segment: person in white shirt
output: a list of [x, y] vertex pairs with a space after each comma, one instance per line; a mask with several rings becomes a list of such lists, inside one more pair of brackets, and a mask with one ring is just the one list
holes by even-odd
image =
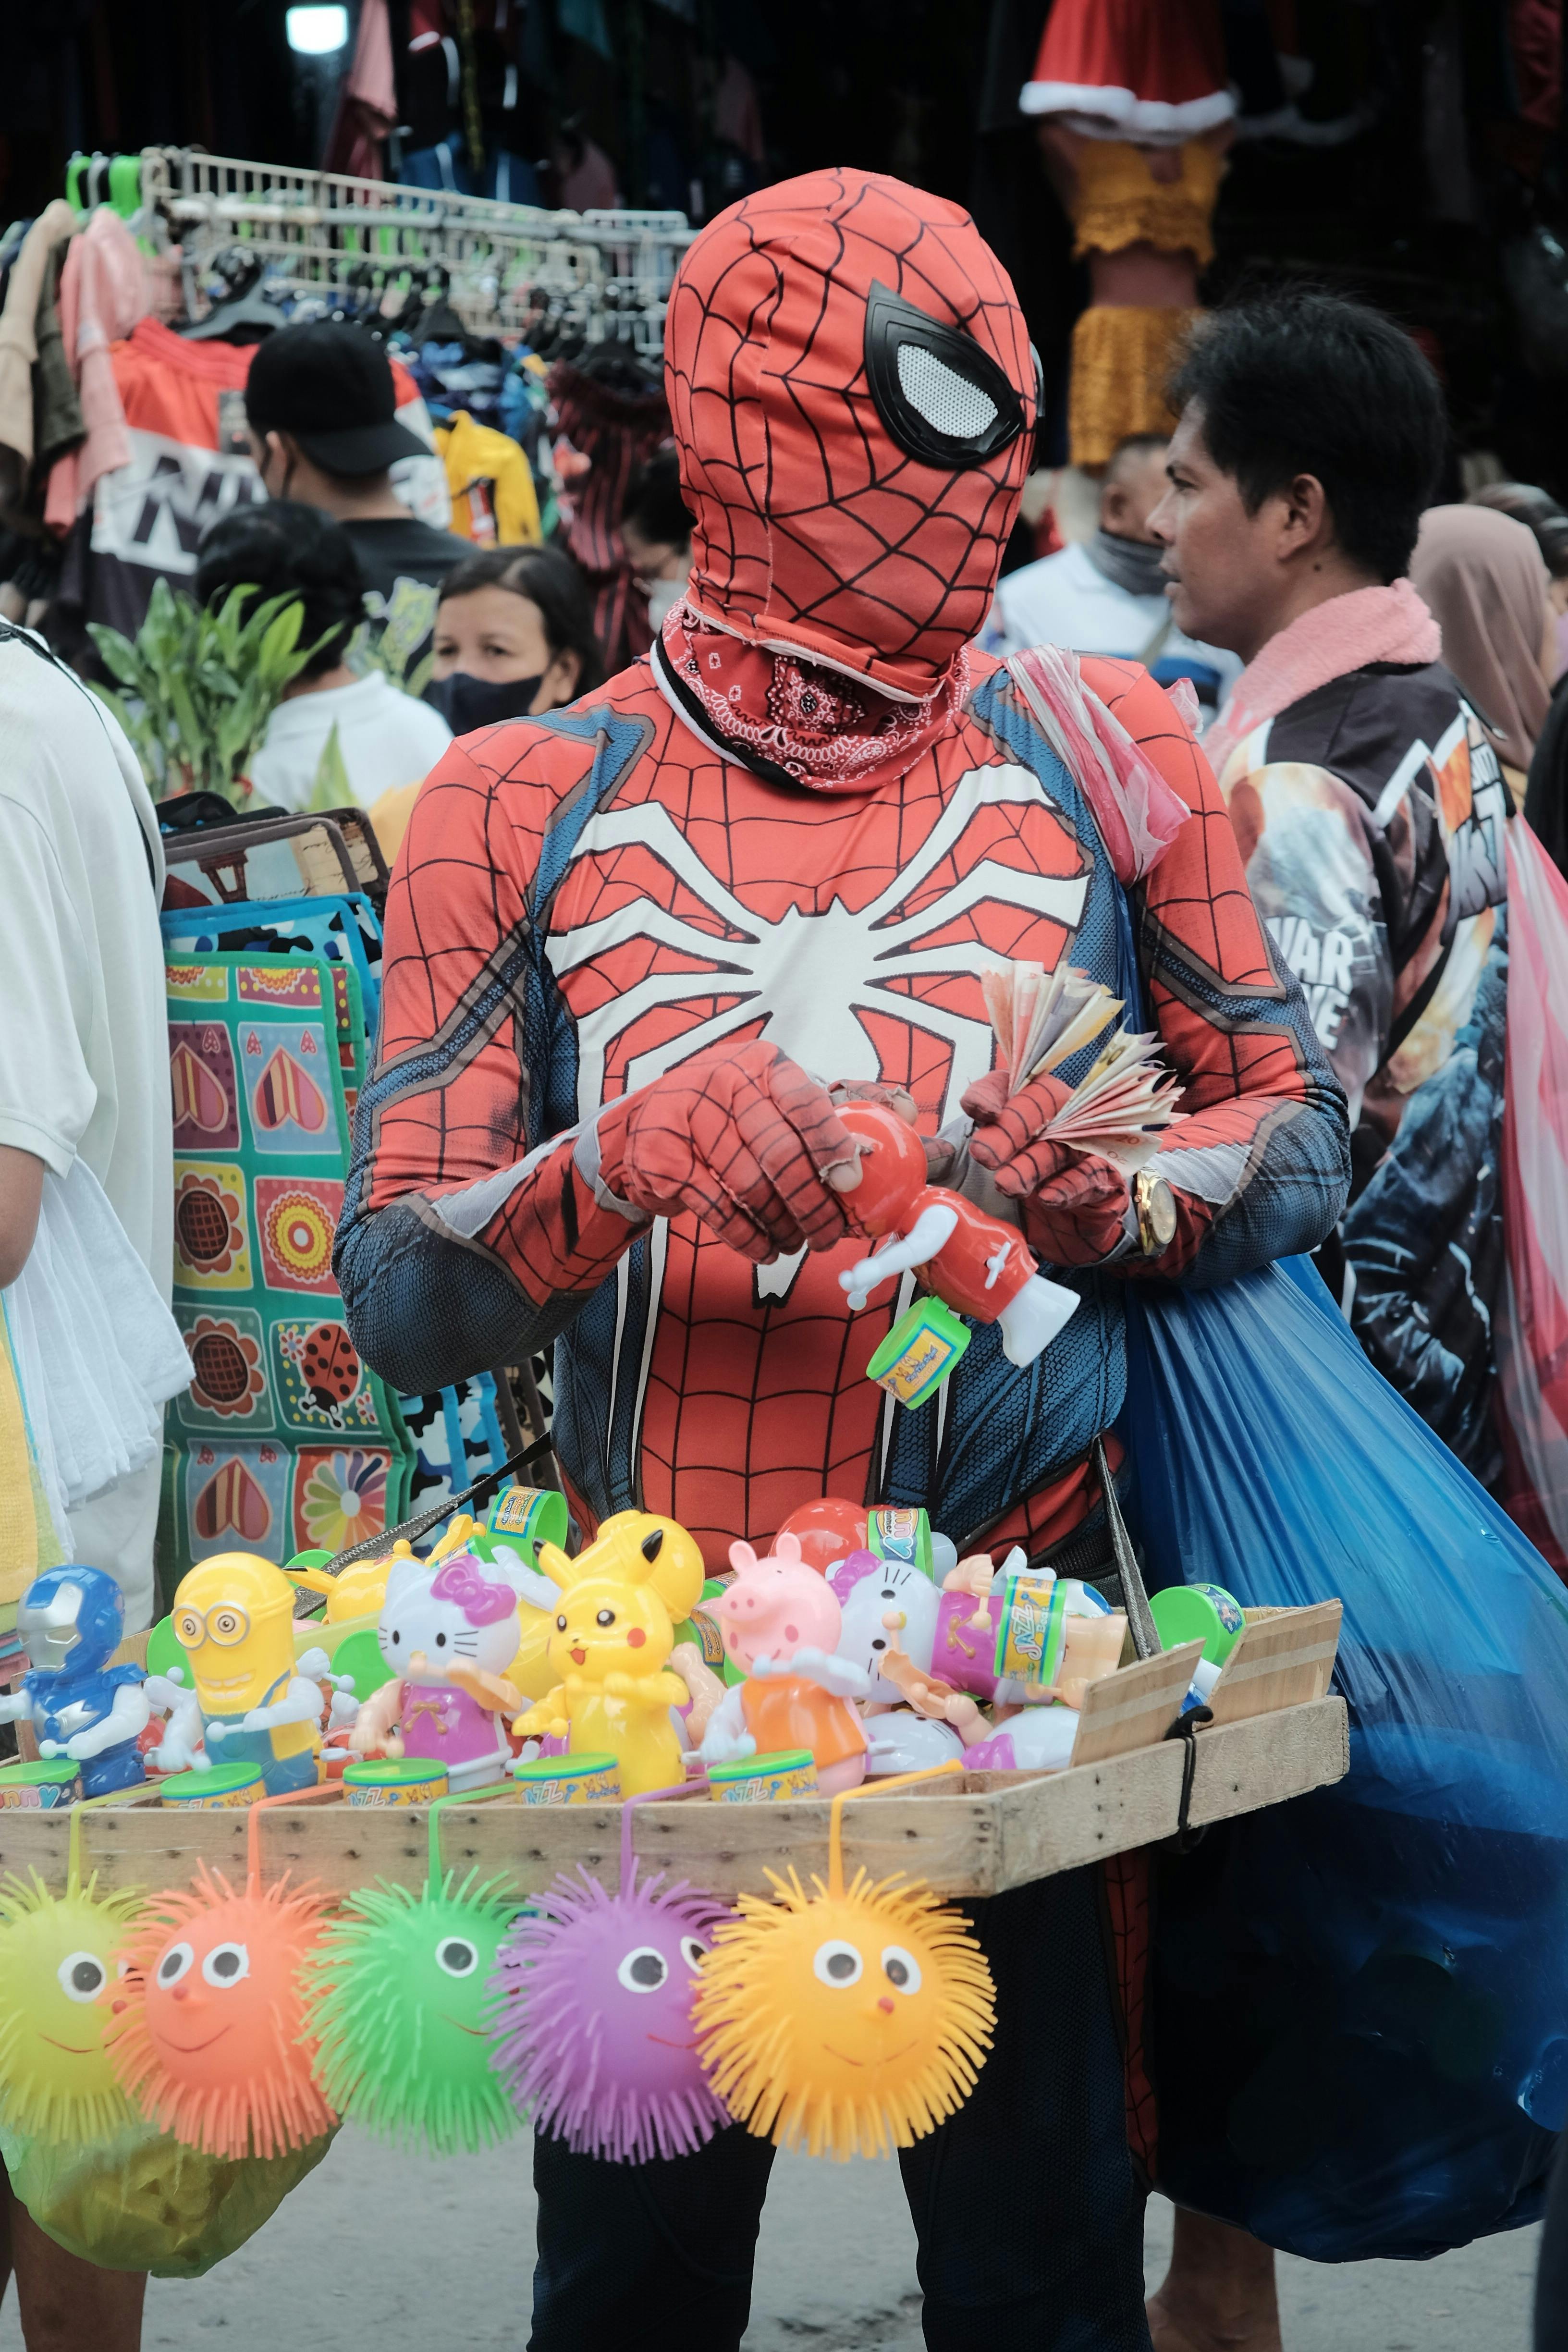
[[286, 690], [249, 764], [249, 779], [257, 802], [290, 811], [309, 808], [333, 729], [352, 798], [367, 810], [388, 790], [423, 779], [452, 739], [450, 728], [433, 706], [397, 689], [379, 670], [357, 676], [343, 657], [364, 610], [359, 564], [353, 544], [340, 524], [310, 506], [275, 500], [237, 509], [213, 526], [203, 541], [194, 584], [199, 603], [220, 602], [237, 586], [255, 587], [263, 598], [294, 593], [304, 605], [300, 644], [318, 646], [311, 661]]
[[[158, 912], [165, 869], [156, 816], [135, 756], [110, 711], [28, 632], [0, 624], [0, 1301], [15, 1376], [6, 1383], [6, 1426], [0, 1433], [0, 1523], [11, 1542], [0, 1562], [0, 1597], [14, 1602], [33, 1578], [15, 1539], [38, 1521], [27, 1496], [47, 1455], [70, 1488], [68, 1520], [51, 1492], [49, 1515], [65, 1558], [111, 1572], [125, 1591], [127, 1631], [145, 1629], [153, 1615], [153, 1558], [162, 1465], [161, 1401], [189, 1379], [189, 1364], [167, 1308], [173, 1273], [173, 1130], [163, 960]], [[0, 2293], [15, 2278], [24, 2340], [37, 2352], [138, 2352], [145, 2276], [99, 2268], [57, 2244], [29, 2216], [0, 2168]], [[76, 1441], [85, 1436], [87, 1451], [138, 1463], [103, 1486]], [[48, 1377], [72, 1351], [83, 1377], [63, 1395]], [[60, 1303], [74, 1310], [70, 1330], [60, 1328]]]
[[1080, 653], [1139, 660], [1164, 685], [1187, 677], [1196, 693], [1203, 726], [1212, 720], [1241, 669], [1233, 653], [1192, 640], [1174, 626], [1160, 566], [1164, 549], [1149, 534], [1147, 519], [1164, 493], [1167, 441], [1158, 435], [1129, 436], [1113, 452], [1101, 481], [1098, 531], [1088, 542], [1073, 545], [1002, 577], [982, 646], [1005, 656], [1046, 642]]

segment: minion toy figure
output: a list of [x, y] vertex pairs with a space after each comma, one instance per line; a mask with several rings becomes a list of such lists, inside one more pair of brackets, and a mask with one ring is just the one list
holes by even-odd
[[172, 1615], [175, 1636], [189, 1663], [189, 1685], [182, 1669], [153, 1679], [153, 1702], [172, 1704], [174, 1711], [158, 1755], [161, 1769], [207, 1769], [216, 1761], [247, 1763], [261, 1767], [267, 1794], [282, 1794], [315, 1784], [325, 1695], [326, 1654], [313, 1650], [296, 1662], [291, 1629], [295, 1588], [278, 1567], [245, 1552], [209, 1557], [189, 1571], [176, 1591]]
[[79, 1762], [84, 1793], [91, 1798], [138, 1784], [145, 1778], [137, 1738], [151, 1717], [142, 1667], [130, 1664], [114, 1666], [109, 1662], [124, 1635], [124, 1599], [119, 1584], [107, 1572], [89, 1566], [73, 1565], [48, 1570], [33, 1581], [17, 1608], [16, 1627], [31, 1663], [18, 1690], [0, 1697], [0, 1721], [31, 1720], [42, 1759]]

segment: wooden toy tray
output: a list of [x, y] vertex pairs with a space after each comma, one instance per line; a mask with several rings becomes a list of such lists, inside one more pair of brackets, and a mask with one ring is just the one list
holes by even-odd
[[[846, 1870], [923, 1878], [943, 1897], [981, 1897], [1175, 1835], [1180, 1822], [1187, 1741], [1168, 1738], [1200, 1652], [1193, 1643], [1110, 1675], [1088, 1692], [1070, 1768], [1058, 1772], [980, 1773], [880, 1795], [873, 1784], [844, 1808]], [[1342, 1608], [1333, 1600], [1303, 1610], [1248, 1610], [1246, 1626], [1209, 1699], [1215, 1721], [1195, 1730], [1186, 1822], [1194, 1829], [1275, 1804], [1343, 1778], [1349, 1765], [1346, 1705], [1328, 1693]], [[829, 1806], [824, 1799], [727, 1805], [697, 1799], [637, 1806], [632, 1844], [645, 1869], [664, 1869], [719, 1895], [769, 1892], [768, 1870], [826, 1874]], [[378, 1878], [421, 1886], [428, 1865], [427, 1808], [362, 1808], [317, 1801], [268, 1809], [260, 1822], [264, 1877], [314, 1881], [324, 1890], [345, 1893]], [[619, 1883], [620, 1807], [535, 1806], [505, 1797], [443, 1813], [442, 1859], [458, 1871], [507, 1875], [521, 1895], [540, 1890], [561, 1871], [581, 1864], [611, 1887]], [[106, 1889], [182, 1885], [202, 1862], [243, 1877], [248, 1818], [243, 1810], [194, 1812], [160, 1806], [153, 1790], [82, 1814], [82, 1865]], [[65, 1885], [68, 1814], [63, 1811], [0, 1809], [0, 1873], [34, 1871], [57, 1892]]]

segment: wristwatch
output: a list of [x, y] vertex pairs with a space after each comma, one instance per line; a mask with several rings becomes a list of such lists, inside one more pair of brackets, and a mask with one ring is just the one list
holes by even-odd
[[1177, 1220], [1176, 1205], [1170, 1183], [1146, 1170], [1139, 1171], [1132, 1180], [1132, 1201], [1136, 1217], [1139, 1248], [1147, 1258], [1158, 1255], [1174, 1237]]

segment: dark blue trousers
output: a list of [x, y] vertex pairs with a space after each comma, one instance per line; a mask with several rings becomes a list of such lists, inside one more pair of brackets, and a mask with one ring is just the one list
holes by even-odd
[[[948, 2123], [900, 2157], [917, 2240], [925, 2340], [931, 2352], [1149, 2352], [1142, 2289], [1142, 2200], [1126, 2146], [1121, 2049], [1094, 1870], [1083, 1869], [967, 1906], [997, 1986], [998, 2033], [973, 2095]], [[692, 2156], [634, 2168], [572, 2155], [559, 2140], [537, 2139], [538, 2247], [532, 2352], [736, 2352], [749, 2319], [753, 2256], [773, 2149], [736, 2126]]]

